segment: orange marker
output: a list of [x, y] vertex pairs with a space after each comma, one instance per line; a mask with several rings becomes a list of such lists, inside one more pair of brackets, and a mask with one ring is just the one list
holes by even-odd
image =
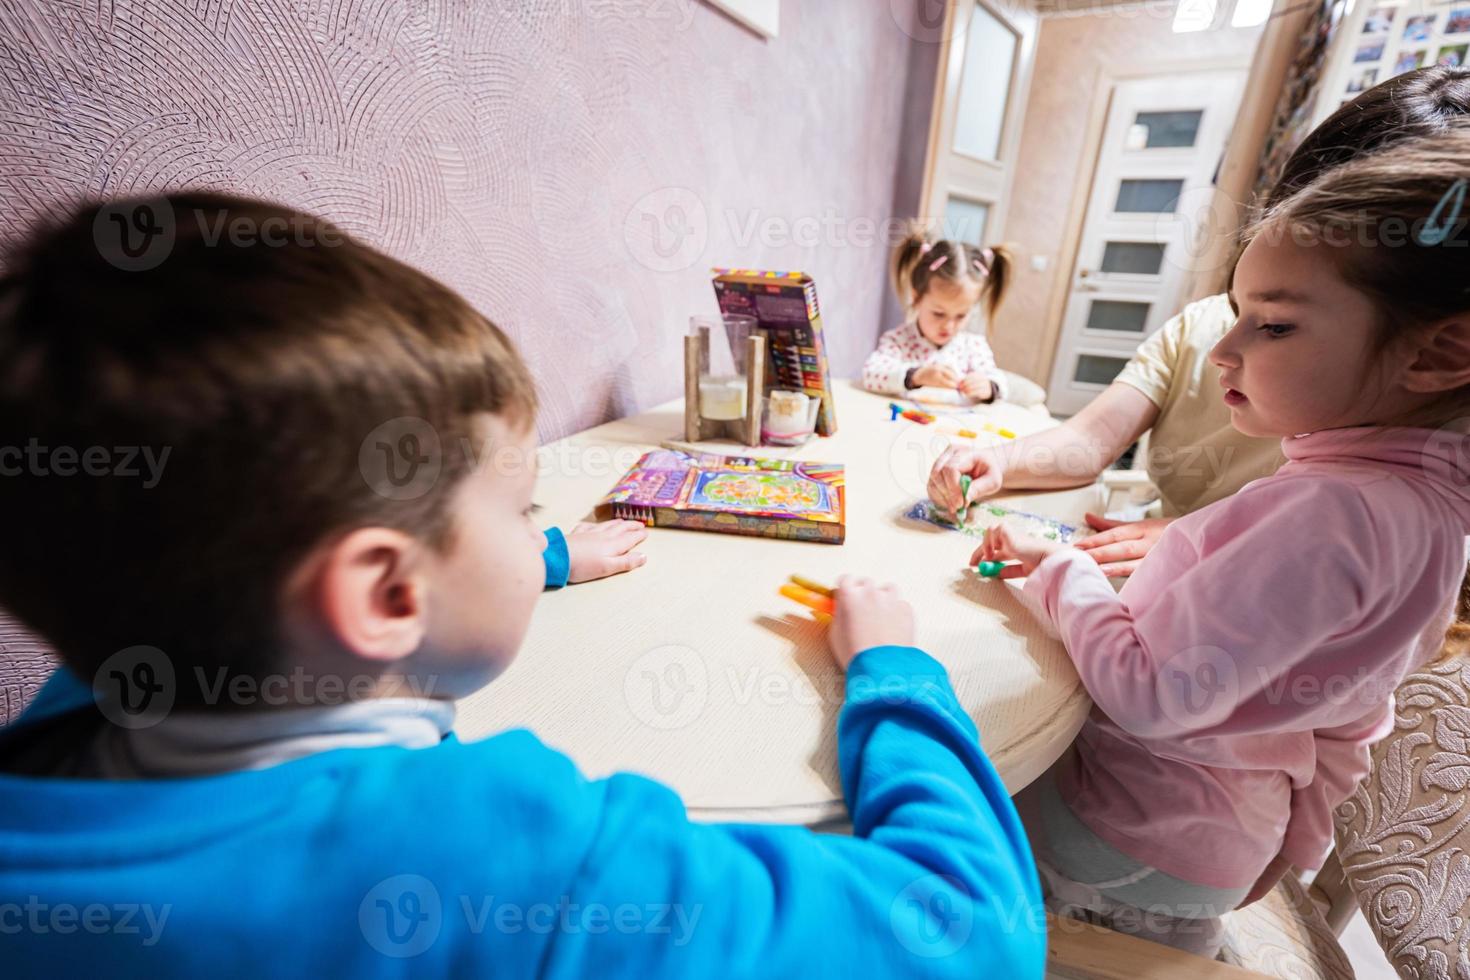
[[810, 608], [816, 612], [831, 615], [835, 609], [835, 604], [831, 597], [824, 596], [793, 584], [783, 584], [779, 590], [780, 594]]

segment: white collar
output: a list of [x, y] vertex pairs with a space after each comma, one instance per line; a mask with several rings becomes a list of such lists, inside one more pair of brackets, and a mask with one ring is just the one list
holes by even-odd
[[366, 700], [337, 705], [230, 713], [215, 711], [176, 711], [151, 727], [130, 730], [107, 724], [94, 740], [84, 768], [93, 778], [122, 779], [196, 776], [266, 768], [334, 749], [394, 746], [413, 749], [437, 746], [453, 728], [456, 708], [452, 702], [423, 698], [404, 697]]

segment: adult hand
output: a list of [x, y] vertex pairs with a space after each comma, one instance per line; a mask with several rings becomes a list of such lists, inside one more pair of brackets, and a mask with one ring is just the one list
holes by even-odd
[[[927, 487], [928, 494], [935, 507], [954, 518], [959, 510], [978, 500], [993, 496], [1003, 488], [1003, 463], [991, 447], [951, 446], [944, 451], [933, 465]], [[961, 490], [963, 475], [971, 478], [968, 495]]]
[[1093, 557], [1108, 576], [1127, 577], [1133, 573], [1146, 555], [1158, 541], [1173, 519], [1159, 518], [1128, 522], [1114, 521], [1088, 512], [1086, 519], [1089, 526], [1099, 533], [1076, 542], [1075, 546]]

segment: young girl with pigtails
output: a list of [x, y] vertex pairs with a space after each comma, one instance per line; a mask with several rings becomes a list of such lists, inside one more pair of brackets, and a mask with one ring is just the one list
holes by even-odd
[[891, 269], [893, 285], [908, 314], [905, 324], [884, 333], [863, 367], [863, 384], [869, 391], [900, 396], [917, 387], [951, 388], [971, 402], [988, 403], [1008, 397], [1007, 383], [983, 332], [965, 329], [983, 301], [987, 316], [992, 317], [1003, 299], [1012, 274], [1012, 256], [1003, 246], [981, 247], [948, 240], [931, 241], [917, 225], [895, 249]]

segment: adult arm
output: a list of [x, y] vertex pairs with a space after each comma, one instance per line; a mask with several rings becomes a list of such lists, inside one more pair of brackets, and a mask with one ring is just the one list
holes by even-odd
[[979, 500], [1005, 490], [1050, 490], [1082, 486], [1092, 483], [1157, 421], [1160, 410], [1146, 395], [1127, 384], [1114, 383], [1072, 418], [1055, 428], [1001, 445], [981, 447], [953, 446], [941, 455], [931, 470], [928, 492], [936, 507], [952, 512], [966, 503], [960, 488], [962, 475], [972, 477], [969, 501]]

